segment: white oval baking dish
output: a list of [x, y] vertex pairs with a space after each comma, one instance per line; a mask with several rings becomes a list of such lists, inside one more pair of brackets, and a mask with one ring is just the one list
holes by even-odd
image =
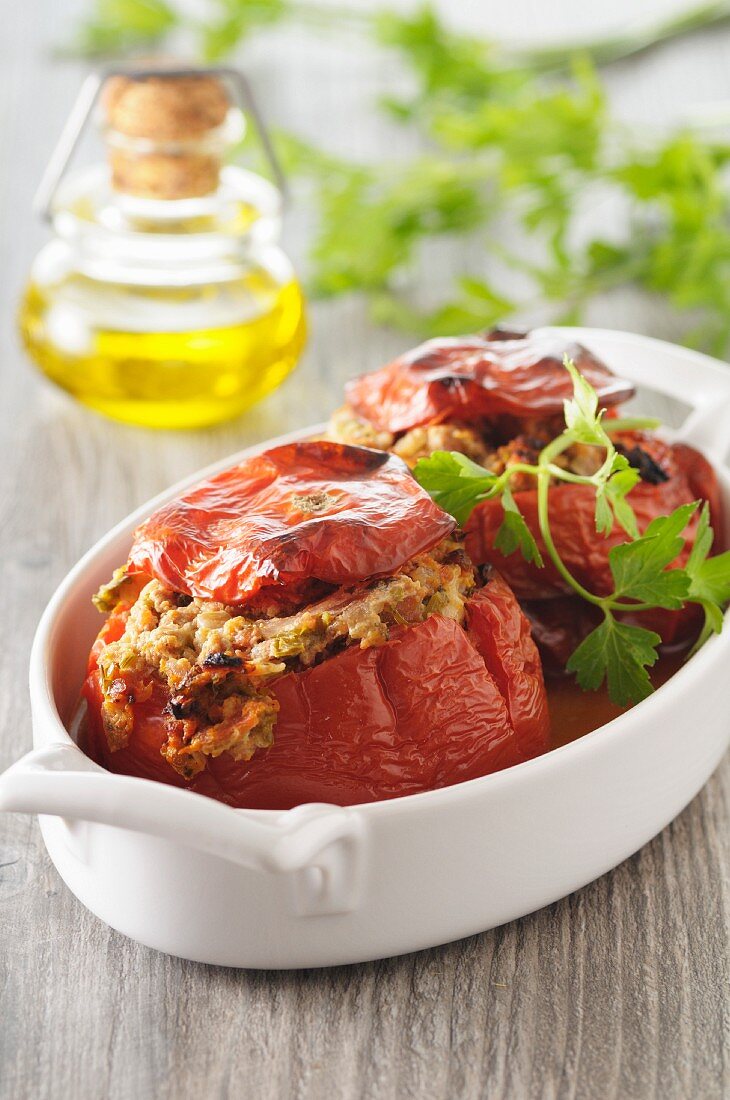
[[[729, 738], [727, 670], [730, 657], [730, 628], [712, 640], [658, 692], [625, 715], [576, 742], [506, 771], [437, 791], [352, 808], [306, 805], [285, 813], [235, 810], [201, 796], [149, 781], [109, 774], [80, 753], [69, 731], [89, 647], [100, 623], [89, 597], [126, 556], [133, 528], [150, 510], [179, 491], [180, 484], [132, 514], [89, 551], [56, 591], [39, 625], [31, 657], [30, 682], [35, 749], [0, 777], [0, 809], [38, 813], [47, 850], [66, 884], [89, 909], [113, 927], [148, 946], [193, 960], [242, 967], [290, 968], [342, 964], [402, 953], [459, 938], [519, 917], [569, 893], [615, 866], [661, 830], [701, 788], [720, 760]], [[601, 329], [562, 330], [581, 340], [618, 371], [638, 383], [690, 402], [694, 409], [677, 435], [703, 449], [718, 465], [726, 506], [730, 512], [730, 472], [723, 463], [730, 436], [730, 371], [719, 362], [666, 343]], [[233, 456], [211, 469], [223, 468], [241, 456]]]

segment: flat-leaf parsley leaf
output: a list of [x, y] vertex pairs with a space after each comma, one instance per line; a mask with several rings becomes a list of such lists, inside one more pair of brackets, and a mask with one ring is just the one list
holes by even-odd
[[[621, 707], [642, 699], [653, 690], [648, 671], [656, 662], [661, 638], [656, 632], [622, 621], [621, 613], [634, 613], [659, 608], [678, 611], [688, 603], [700, 604], [706, 617], [697, 645], [722, 628], [724, 607], [730, 600], [730, 551], [710, 557], [713, 539], [707, 502], [703, 505], [693, 530], [693, 545], [684, 568], [675, 567], [685, 546], [685, 534], [697, 512], [698, 502], [681, 505], [669, 515], [656, 517], [641, 534], [629, 499], [640, 475], [615, 448], [594, 390], [568, 359], [565, 364], [573, 383], [573, 397], [565, 402], [565, 430], [544, 448], [534, 463], [516, 462], [497, 475], [458, 453], [438, 452], [418, 462], [414, 471], [417, 481], [463, 526], [479, 502], [499, 498], [505, 515], [494, 541], [495, 548], [507, 555], [519, 551], [526, 560], [541, 567], [544, 558], [509, 483], [515, 475], [534, 478], [537, 488], [539, 534], [550, 560], [568, 587], [602, 612], [602, 621], [573, 652], [567, 666], [585, 690], [595, 690], [606, 680], [611, 699]], [[609, 594], [591, 593], [573, 576], [558, 552], [550, 528], [550, 486], [561, 481], [590, 486], [595, 493], [596, 538], [610, 534], [617, 524], [627, 534], [627, 541], [612, 547], [607, 554], [614, 588]], [[596, 473], [581, 475], [566, 469], [556, 460], [577, 442], [603, 448], [607, 455]], [[656, 421], [631, 419], [631, 428], [656, 427]]]

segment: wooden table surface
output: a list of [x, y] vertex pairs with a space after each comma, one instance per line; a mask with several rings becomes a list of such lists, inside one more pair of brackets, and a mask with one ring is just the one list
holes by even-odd
[[[643, 850], [597, 882], [532, 916], [462, 942], [383, 962], [316, 972], [239, 972], [189, 963], [137, 946], [93, 918], [63, 886], [45, 853], [35, 819], [9, 815], [0, 820], [0, 1095], [4, 1098], [145, 1099], [149, 1097], [346, 1098], [638, 1098], [711, 1100], [729, 1095], [728, 901], [730, 763], [726, 760], [704, 790], [674, 823]], [[343, 380], [402, 347], [403, 337], [374, 330], [358, 301], [314, 307], [310, 346], [299, 370], [275, 396], [242, 420], [218, 430], [177, 435], [151, 434], [101, 421], [48, 389], [35, 378], [16, 343], [13, 314], [30, 260], [46, 234], [29, 213], [32, 190], [80, 80], [80, 66], [52, 62], [47, 50], [67, 32], [72, 5], [49, 0], [5, 2], [0, 43], [0, 423], [0, 564], [6, 641], [0, 666], [0, 767], [5, 767], [31, 745], [26, 671], [32, 635], [44, 604], [67, 569], [113, 522], [172, 481], [235, 449], [322, 418], [339, 400]], [[248, 66], [271, 116], [350, 152], [388, 150], [387, 135], [367, 104], [383, 81], [393, 78], [388, 62], [358, 48], [344, 54], [337, 42], [301, 42], [290, 29], [276, 32], [249, 48]], [[688, 100], [730, 97], [730, 32], [701, 35], [609, 73], [615, 107], [625, 116], [662, 123]], [[620, 294], [594, 308], [593, 322], [672, 336], [678, 322], [632, 294]], [[292, 220], [287, 241], [297, 256], [302, 250], [303, 225]], [[543, 9], [527, 1], [511, 5], [516, 19]]]

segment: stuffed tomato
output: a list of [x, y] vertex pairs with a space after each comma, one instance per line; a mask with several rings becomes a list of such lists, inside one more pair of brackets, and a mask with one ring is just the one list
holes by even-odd
[[541, 666], [528, 623], [507, 583], [494, 568], [474, 569], [450, 520], [415, 482], [399, 458], [370, 450], [320, 441], [276, 448], [202, 483], [155, 513], [136, 533], [128, 561], [96, 600], [110, 614], [91, 652], [84, 692], [87, 704], [86, 750], [109, 770], [175, 784], [240, 807], [285, 809], [306, 801], [327, 801], [345, 805], [411, 794], [480, 776], [531, 758], [548, 748], [549, 723]]
[[[609, 424], [618, 414], [618, 404], [632, 396], [633, 389], [581, 345], [560, 342], [553, 334], [494, 331], [484, 336], [431, 341], [380, 370], [350, 383], [347, 405], [332, 416], [330, 437], [344, 440], [355, 436], [401, 455], [411, 466], [439, 450], [459, 451], [494, 474], [501, 474], [511, 466], [537, 463], [540, 452], [564, 429], [563, 402], [572, 396], [572, 379], [562, 362], [569, 357], [594, 389]], [[489, 561], [500, 569], [532, 620], [536, 639], [553, 668], [562, 664], [596, 618], [580, 601], [568, 598], [571, 591], [551, 561], [539, 528], [535, 479], [516, 472], [510, 483], [514, 499], [542, 553], [543, 566], [525, 560], [518, 551], [505, 557], [494, 544], [505, 514], [499, 498], [477, 504], [466, 525], [466, 550], [477, 565]], [[720, 497], [715, 470], [699, 452], [684, 444], [670, 445], [651, 432], [618, 431], [611, 433], [616, 448], [638, 472], [640, 480], [628, 496], [641, 533], [653, 519], [692, 501], [708, 500], [714, 531], [722, 532]], [[628, 537], [617, 523], [606, 537], [596, 532], [594, 487], [586, 485], [555, 482], [549, 494], [550, 528], [557, 553], [576, 580], [596, 596], [608, 595], [613, 589], [609, 551]], [[666, 644], [687, 643], [696, 633], [703, 615], [695, 604], [678, 611], [655, 610], [628, 618], [658, 632]], [[605, 455], [603, 448], [577, 443], [562, 453], [559, 461], [568, 473], [589, 476], [599, 470]], [[674, 565], [684, 567], [691, 552], [699, 518], [697, 512], [684, 533], [685, 547]]]
[[350, 381], [346, 389], [346, 404], [331, 417], [329, 437], [342, 442], [393, 450], [411, 465], [438, 450], [459, 450], [486, 467], [504, 460], [499, 449], [517, 437], [533, 438], [536, 430], [541, 436], [562, 424], [563, 402], [573, 394], [571, 380], [562, 363], [567, 355], [595, 390], [603, 407], [610, 408], [633, 397], [633, 386], [617, 377], [585, 347], [544, 332], [527, 333], [497, 328], [484, 335], [431, 340], [380, 369]]

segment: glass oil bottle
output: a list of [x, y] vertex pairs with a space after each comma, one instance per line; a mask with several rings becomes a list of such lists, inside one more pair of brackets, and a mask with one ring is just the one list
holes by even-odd
[[[111, 418], [157, 428], [195, 428], [235, 417], [279, 385], [295, 365], [305, 338], [303, 296], [289, 259], [279, 245], [282, 191], [260, 176], [223, 162], [242, 137], [246, 117], [218, 72], [172, 69], [115, 74], [85, 93], [87, 115], [99, 95], [108, 163], [51, 179], [48, 211], [55, 235], [35, 259], [20, 312], [20, 328], [27, 351], [47, 377], [84, 404]], [[84, 127], [76, 121], [69, 154]]]

